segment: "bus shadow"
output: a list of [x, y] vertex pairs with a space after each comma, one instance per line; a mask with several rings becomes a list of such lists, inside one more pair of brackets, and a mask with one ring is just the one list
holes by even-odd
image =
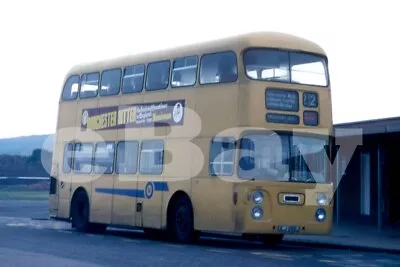
[[[252, 250], [256, 249], [260, 250], [279, 251], [295, 251], [299, 252], [304, 251], [310, 251], [310, 248], [302, 247], [298, 247], [290, 245], [286, 245], [284, 241], [280, 244], [274, 247], [268, 247], [264, 246], [260, 243], [255, 241], [250, 241], [244, 240], [240, 238], [230, 237], [213, 237], [208, 234], [206, 235], [201, 235], [199, 239], [192, 244], [185, 244], [185, 246], [197, 246], [210, 248], [227, 249], [248, 250]], [[180, 244], [169, 240], [164, 236], [150, 236], [141, 231], [118, 230], [110, 229], [105, 232], [104, 235], [109, 236], [120, 237], [130, 239], [138, 240], [151, 241], [163, 243], [167, 244], [180, 245]]]

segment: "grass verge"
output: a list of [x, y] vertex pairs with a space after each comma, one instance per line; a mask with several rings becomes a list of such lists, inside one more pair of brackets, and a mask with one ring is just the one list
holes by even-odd
[[48, 200], [50, 194], [46, 191], [18, 191], [0, 190], [0, 200]]

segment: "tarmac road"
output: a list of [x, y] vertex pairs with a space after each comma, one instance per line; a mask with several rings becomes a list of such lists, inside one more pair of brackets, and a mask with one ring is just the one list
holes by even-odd
[[274, 249], [264, 249], [258, 244], [232, 240], [202, 238], [198, 244], [192, 245], [179, 245], [166, 242], [147, 239], [145, 235], [139, 232], [110, 230], [104, 235], [94, 235], [82, 234], [72, 231], [67, 223], [42, 220], [31, 220], [30, 217], [47, 217], [47, 202], [35, 201], [0, 201], [0, 258], [1, 266], [126, 266], [252, 266], [292, 266], [363, 266], [367, 267], [384, 266], [400, 266], [400, 256], [380, 253], [363, 253], [338, 250], [316, 249], [283, 245]]

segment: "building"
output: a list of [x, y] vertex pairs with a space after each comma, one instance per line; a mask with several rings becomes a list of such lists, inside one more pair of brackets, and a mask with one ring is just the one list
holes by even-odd
[[[335, 184], [338, 185], [335, 197], [335, 219], [338, 224], [349, 223], [357, 223], [370, 224], [382, 229], [400, 225], [400, 154], [396, 154], [400, 151], [400, 117], [375, 120], [361, 121], [357, 122], [338, 124], [334, 125], [335, 131], [337, 138], [336, 145], [341, 145], [337, 157], [336, 165], [337, 171]], [[354, 149], [354, 154], [350, 153]], [[344, 172], [343, 176], [340, 175]]]

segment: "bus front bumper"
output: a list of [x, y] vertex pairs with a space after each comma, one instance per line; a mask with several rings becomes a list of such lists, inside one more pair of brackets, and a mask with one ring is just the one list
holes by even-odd
[[249, 207], [246, 211], [247, 214], [243, 217], [242, 225], [238, 225], [238, 232], [245, 234], [273, 234], [296, 235], [330, 235], [332, 228], [332, 209], [330, 206], [324, 207], [315, 206], [299, 207], [278, 207], [273, 216], [267, 213], [259, 206]]

